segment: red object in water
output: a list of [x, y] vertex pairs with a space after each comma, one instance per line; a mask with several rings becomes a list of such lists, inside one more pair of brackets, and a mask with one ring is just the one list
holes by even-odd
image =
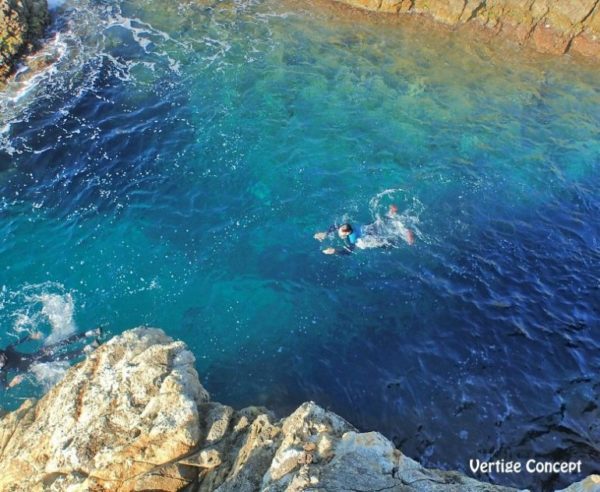
[[389, 206], [389, 212], [392, 214], [396, 214], [398, 211], [398, 207], [395, 205], [393, 204]]

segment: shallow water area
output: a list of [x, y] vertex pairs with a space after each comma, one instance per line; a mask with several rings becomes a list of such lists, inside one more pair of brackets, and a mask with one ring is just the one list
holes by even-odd
[[[468, 471], [469, 458], [583, 460], [582, 476], [599, 468], [600, 332], [600, 199], [600, 95], [596, 68], [565, 58], [550, 58], [466, 41], [462, 34], [432, 31], [317, 3], [262, 1], [185, 2], [131, 1], [67, 2], [57, 5], [51, 39], [60, 39], [64, 50], [40, 77], [23, 89], [13, 84], [0, 103], [0, 348], [25, 331], [41, 330], [52, 338], [102, 325], [108, 336], [141, 324], [158, 326], [187, 343], [196, 354], [201, 379], [215, 400], [238, 407], [259, 403], [282, 413], [308, 399], [332, 409], [362, 430], [378, 429], [423, 465]], [[348, 257], [322, 255], [319, 249], [338, 244], [332, 237], [320, 245], [312, 235], [334, 223], [368, 224], [383, 216], [392, 202], [416, 237], [415, 245], [393, 240], [390, 248], [360, 250]], [[480, 477], [502, 484], [548, 490], [569, 484], [581, 476], [497, 475]], [[0, 394], [1, 406], [12, 409], [33, 392], [41, 392], [58, 367], [33, 371], [26, 385]]]

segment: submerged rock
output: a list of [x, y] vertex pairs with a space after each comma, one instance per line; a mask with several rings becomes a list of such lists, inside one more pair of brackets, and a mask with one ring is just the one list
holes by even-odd
[[[0, 490], [7, 491], [139, 491], [143, 490], [230, 491], [346, 491], [355, 490], [495, 492], [515, 490], [476, 481], [458, 473], [427, 469], [404, 455], [378, 432], [360, 433], [345, 420], [311, 402], [303, 404], [288, 417], [278, 420], [265, 408], [251, 407], [238, 411], [216, 402], [210, 402], [194, 367], [194, 357], [182, 342], [175, 342], [158, 329], [138, 328], [124, 333], [101, 346], [84, 361], [69, 370], [61, 382], [39, 401], [28, 400], [19, 409], [0, 420]], [[588, 490], [586, 481], [567, 490]], [[596, 484], [593, 477], [587, 481]]]
[[452, 26], [466, 24], [477, 25], [487, 28], [491, 32], [513, 38], [521, 44], [532, 46], [540, 52], [559, 54], [573, 52], [586, 56], [600, 59], [600, 0], [532, 0], [528, 1], [512, 0], [497, 0], [493, 2], [482, 0], [336, 0], [356, 7], [373, 11], [397, 14], [410, 13], [428, 15], [436, 21]]
[[0, 85], [11, 72], [16, 61], [21, 56], [34, 48], [37, 42], [42, 36], [49, 19], [47, 0], [0, 0]]

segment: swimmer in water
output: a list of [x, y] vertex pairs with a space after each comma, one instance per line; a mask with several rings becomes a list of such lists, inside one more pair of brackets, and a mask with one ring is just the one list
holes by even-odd
[[[31, 333], [21, 338], [16, 342], [9, 345], [4, 349], [0, 349], [0, 387], [6, 387], [11, 388], [19, 384], [24, 380], [24, 376], [29, 370], [33, 364], [50, 362], [62, 360], [71, 360], [81, 355], [85, 352], [87, 347], [72, 350], [64, 354], [57, 353], [61, 349], [83, 339], [92, 337], [96, 338], [92, 344], [93, 347], [98, 345], [97, 337], [101, 336], [101, 328], [97, 328], [86, 332], [74, 334], [54, 344], [43, 347], [37, 351], [32, 353], [28, 353], [17, 350], [16, 347], [29, 341], [42, 339], [42, 334], [38, 332]], [[7, 383], [7, 379], [9, 371], [18, 373], [11, 381]]]
[[[330, 255], [348, 255], [352, 253], [356, 247], [358, 239], [364, 236], [377, 234], [371, 230], [376, 228], [376, 224], [371, 224], [354, 228], [349, 222], [341, 225], [331, 225], [326, 232], [317, 232], [313, 237], [319, 241], [323, 241], [328, 235], [336, 231], [343, 244], [342, 248], [336, 248], [330, 247], [323, 250], [322, 253]], [[411, 230], [407, 229], [403, 237], [409, 245], [414, 245], [414, 234]], [[396, 205], [390, 205], [387, 217], [389, 220], [396, 216], [398, 209]]]

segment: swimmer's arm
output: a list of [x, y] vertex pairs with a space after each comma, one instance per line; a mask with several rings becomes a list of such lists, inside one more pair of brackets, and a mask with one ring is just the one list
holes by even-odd
[[334, 224], [327, 229], [327, 231], [315, 233], [313, 237], [318, 240], [322, 241], [330, 234], [334, 232], [340, 227]]
[[342, 248], [335, 248], [331, 247], [326, 249], [322, 251], [324, 254], [331, 255], [335, 255], [346, 256], [352, 254], [354, 248], [352, 247], [345, 246]]
[[21, 374], [16, 376], [8, 383], [8, 388], [12, 388], [22, 383], [25, 378], [24, 375]]

